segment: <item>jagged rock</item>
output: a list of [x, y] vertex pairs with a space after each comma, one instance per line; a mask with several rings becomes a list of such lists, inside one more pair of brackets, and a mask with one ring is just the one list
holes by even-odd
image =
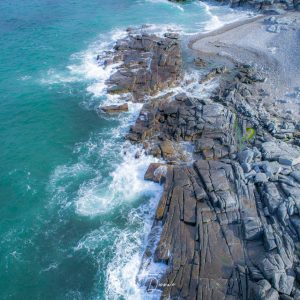
[[278, 162], [274, 161], [270, 162], [268, 161], [265, 161], [261, 162], [261, 168], [266, 174], [269, 178], [271, 178], [276, 179], [278, 175], [282, 169], [282, 168]]
[[248, 149], [247, 150], [243, 150], [243, 151], [238, 153], [238, 158], [240, 163], [249, 163], [247, 164], [251, 163], [254, 157], [254, 152]]
[[[131, 127], [127, 138], [136, 143], [144, 143], [146, 153], [164, 158], [169, 165], [151, 164], [145, 175], [146, 179], [164, 183], [164, 190], [156, 211], [155, 218], [150, 236], [155, 236], [155, 227], [163, 226], [158, 244], [151, 243], [153, 249], [145, 251], [143, 266], [147, 266], [149, 259], [166, 264], [167, 270], [159, 282], [161, 289], [161, 299], [277, 299], [284, 297], [295, 297], [298, 285], [295, 280], [294, 269], [299, 263], [300, 245], [300, 224], [298, 215], [300, 211], [298, 161], [299, 155], [298, 148], [276, 139], [275, 135], [278, 130], [291, 130], [289, 125], [276, 124], [270, 133], [270, 127], [272, 116], [259, 108], [258, 93], [254, 87], [256, 83], [263, 81], [263, 75], [252, 66], [238, 65], [228, 81], [222, 81], [228, 74], [216, 71], [221, 83], [219, 87], [210, 99], [191, 97], [183, 93], [155, 98], [145, 103], [135, 124]], [[247, 128], [253, 128], [255, 135], [247, 141]], [[284, 158], [293, 160], [290, 166], [282, 164]], [[185, 161], [184, 146], [189, 152], [190, 158]], [[161, 57], [161, 63], [165, 64], [165, 58]]]
[[241, 165], [245, 173], [249, 173], [252, 169], [252, 168], [251, 164], [243, 162], [242, 161]]
[[290, 174], [296, 181], [300, 183], [300, 171], [292, 171], [294, 172], [290, 172], [292, 173]]
[[300, 240], [300, 217], [296, 216], [292, 216], [290, 219], [296, 230], [297, 234]]
[[194, 64], [199, 67], [203, 67], [207, 66], [207, 62], [201, 58], [199, 57], [198, 57], [194, 59]]
[[273, 229], [271, 225], [265, 225], [264, 228], [264, 236], [263, 234], [264, 240], [264, 245], [266, 250], [269, 251], [270, 251], [276, 248], [277, 247], [276, 242], [276, 240], [274, 234]]
[[228, 71], [226, 67], [227, 66], [222, 66], [224, 67], [218, 67], [211, 70], [200, 80], [200, 83], [203, 83], [210, 80], [219, 75], [222, 74], [226, 73]]
[[261, 265], [259, 266], [261, 269], [266, 279], [271, 280], [274, 278], [275, 274], [281, 274], [285, 273], [285, 266], [283, 261], [280, 255], [276, 253], [276, 254], [271, 253], [271, 254], [268, 253], [265, 258], [261, 261]]
[[163, 158], [167, 159], [171, 159], [175, 157], [176, 156], [175, 151], [175, 150], [171, 141], [170, 140], [166, 140], [162, 142], [161, 142], [159, 146], [160, 146], [161, 151]]
[[180, 36], [179, 35], [178, 33], [168, 32], [164, 34], [164, 37], [166, 37], [170, 39], [178, 40]]
[[143, 97], [149, 94], [153, 95], [160, 90], [171, 86], [177, 82], [181, 76], [181, 64], [180, 45], [178, 39], [178, 35], [174, 33], [166, 33], [164, 38], [160, 38], [154, 35], [149, 35], [144, 33], [140, 35], [128, 35], [128, 37], [117, 41], [114, 50], [114, 57], [116, 61], [120, 61], [121, 63], [116, 72], [110, 76], [106, 83], [108, 84], [108, 92], [114, 94], [118, 94], [131, 92], [133, 96], [133, 100], [137, 102], [143, 101]]
[[275, 289], [279, 292], [285, 294], [290, 295], [292, 291], [294, 280], [295, 278], [292, 276], [290, 276], [285, 273], [275, 273], [273, 279], [273, 284]]
[[271, 0], [273, 1], [267, 0], [256, 0], [252, 1], [248, 0], [249, 1], [235, 0], [225, 0], [227, 1], [221, 0], [217, 0], [220, 2], [224, 3], [229, 3], [230, 6], [234, 7], [246, 5], [250, 6], [256, 9], [260, 9], [263, 11], [269, 11], [277, 13], [275, 14], [280, 14], [282, 10], [299, 9], [299, 2], [297, 1], [288, 0], [284, 2], [282, 2], [279, 0]]

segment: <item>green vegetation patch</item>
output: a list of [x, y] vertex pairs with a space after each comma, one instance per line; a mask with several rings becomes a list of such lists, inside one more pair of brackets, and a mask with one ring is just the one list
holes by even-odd
[[246, 128], [246, 136], [244, 137], [244, 141], [248, 141], [250, 140], [255, 136], [256, 132], [254, 128]]

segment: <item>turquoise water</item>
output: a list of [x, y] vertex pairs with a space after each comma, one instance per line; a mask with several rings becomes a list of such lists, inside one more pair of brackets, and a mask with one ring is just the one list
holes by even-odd
[[230, 18], [223, 13], [231, 12], [230, 19], [238, 16], [223, 7], [209, 8], [196, 0], [184, 5], [171, 4], [166, 1], [126, 0], [64, 0], [1, 0], [0, 8], [0, 188], [0, 299], [141, 299], [145, 298], [135, 281], [145, 240], [150, 227], [154, 209], [161, 192], [161, 186], [143, 181], [143, 174], [152, 158], [143, 156], [139, 159], [134, 159], [135, 149], [125, 143], [122, 138], [141, 106], [130, 104], [130, 112], [121, 116], [108, 117], [96, 113], [98, 104], [120, 100], [106, 96], [104, 82], [110, 72], [97, 65], [96, 55], [111, 48], [114, 40], [124, 34], [125, 27], [149, 23], [155, 25], [153, 30], [163, 31], [169, 27], [188, 34], [217, 26]]

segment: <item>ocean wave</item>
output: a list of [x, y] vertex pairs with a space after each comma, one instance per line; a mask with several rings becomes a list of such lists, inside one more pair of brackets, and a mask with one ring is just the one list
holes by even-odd
[[[152, 299], [157, 298], [157, 294], [148, 294], [144, 288], [140, 286], [137, 276], [140, 270], [142, 256], [146, 243], [145, 237], [149, 235], [151, 228], [155, 210], [161, 193], [158, 193], [149, 199], [147, 203], [141, 206], [137, 209], [132, 209], [128, 217], [128, 226], [131, 230], [122, 230], [115, 241], [114, 246], [114, 256], [107, 266], [105, 289], [105, 294], [107, 299], [116, 300], [122, 297], [129, 300], [132, 299]], [[159, 273], [163, 273], [165, 269], [163, 264], [156, 264], [154, 269], [145, 269], [142, 275], [144, 277], [151, 276], [152, 272]], [[133, 224], [135, 230], [131, 229]]]
[[[110, 175], [110, 182], [108, 186], [100, 183], [101, 178], [94, 178], [94, 179], [82, 184], [78, 192], [78, 198], [76, 201], [76, 210], [79, 215], [92, 216], [110, 212], [118, 206], [125, 202], [133, 201], [142, 196], [147, 196], [157, 192], [161, 189], [155, 184], [151, 182], [145, 182], [143, 178], [149, 164], [158, 160], [144, 154], [142, 150], [134, 146], [126, 146], [121, 149], [123, 157], [122, 161]], [[140, 157], [136, 159], [136, 153], [140, 151]]]
[[76, 53], [72, 54], [69, 60], [70, 64], [65, 69], [61, 70], [50, 68], [46, 73], [46, 75], [41, 78], [40, 83], [48, 85], [83, 82], [86, 83], [86, 88], [87, 92], [97, 97], [106, 95], [106, 87], [105, 82], [114, 71], [118, 64], [112, 64], [107, 66], [100, 62], [102, 57], [103, 59], [105, 52], [111, 50], [116, 40], [126, 36], [126, 30], [115, 29], [105, 34], [102, 34], [84, 50]]
[[146, 0], [146, 2], [148, 2], [156, 4], [165, 4], [177, 9], [183, 12], [185, 11], [183, 7], [181, 7], [183, 6], [169, 1], [167, 0]]
[[209, 22], [205, 25], [204, 29], [207, 31], [211, 31], [221, 27], [225, 24], [222, 22], [221, 21], [218, 16], [213, 14], [209, 5], [204, 2], [200, 2], [202, 6], [203, 6], [205, 11], [210, 18]]

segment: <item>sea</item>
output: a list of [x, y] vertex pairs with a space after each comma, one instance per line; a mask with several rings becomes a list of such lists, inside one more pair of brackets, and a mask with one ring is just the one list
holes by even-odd
[[[156, 206], [162, 193], [162, 185], [142, 180], [149, 163], [159, 160], [144, 154], [143, 150], [126, 142], [123, 138], [135, 120], [143, 104], [129, 103], [129, 112], [111, 116], [98, 112], [99, 105], [123, 102], [120, 97], [107, 95], [105, 82], [118, 66], [103, 67], [96, 58], [111, 50], [118, 39], [126, 36], [126, 28], [143, 26], [153, 33], [161, 34], [169, 30], [177, 32], [186, 38], [197, 33], [209, 31], [246, 16], [247, 12], [232, 9], [212, 2], [206, 3], [196, 0], [183, 3], [174, 3], [163, 0], [0, 0], [0, 271], [0, 299], [32, 300], [105, 299], [159, 299], [159, 293], [148, 293], [137, 279], [140, 270], [141, 260], [152, 224]], [[165, 265], [155, 264], [149, 272], [164, 272]]]

